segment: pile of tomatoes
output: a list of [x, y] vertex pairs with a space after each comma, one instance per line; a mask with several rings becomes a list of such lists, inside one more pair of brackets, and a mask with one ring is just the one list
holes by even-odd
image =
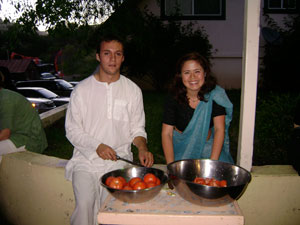
[[138, 177], [134, 177], [132, 178], [127, 182], [125, 178], [121, 176], [116, 177], [112, 176], [108, 177], [105, 182], [105, 184], [111, 188], [117, 189], [128, 190], [139, 190], [154, 187], [161, 184], [161, 182], [159, 178], [152, 173], [146, 173], [143, 178]]
[[217, 180], [214, 178], [208, 178], [196, 177], [193, 182], [199, 184], [211, 186], [216, 187], [227, 187], [227, 181], [225, 180]]

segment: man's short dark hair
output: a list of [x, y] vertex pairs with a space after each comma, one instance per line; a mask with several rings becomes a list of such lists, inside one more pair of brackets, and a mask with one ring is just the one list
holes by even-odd
[[123, 47], [123, 52], [124, 50], [124, 41], [120, 36], [113, 34], [105, 34], [100, 37], [99, 41], [97, 41], [96, 53], [99, 54], [100, 52], [101, 43], [104, 42], [116, 41], [120, 43]]

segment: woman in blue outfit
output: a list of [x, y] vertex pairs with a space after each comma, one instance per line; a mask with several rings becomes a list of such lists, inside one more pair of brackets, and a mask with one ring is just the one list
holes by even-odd
[[167, 164], [177, 160], [186, 159], [207, 159], [218, 160], [226, 162], [234, 163], [229, 151], [229, 140], [228, 131], [232, 115], [233, 106], [226, 94], [224, 89], [216, 84], [216, 80], [211, 74], [210, 65], [207, 59], [194, 51], [183, 56], [177, 61], [176, 72], [170, 94], [166, 100], [164, 109], [162, 129], [162, 144]]

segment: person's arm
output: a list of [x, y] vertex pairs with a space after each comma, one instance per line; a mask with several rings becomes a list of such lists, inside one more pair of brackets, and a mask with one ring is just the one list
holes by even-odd
[[85, 113], [86, 107], [84, 97], [79, 94], [76, 89], [72, 91], [71, 96], [66, 115], [65, 123], [66, 135], [67, 138], [73, 146], [83, 154], [88, 160], [92, 160], [98, 158], [100, 154], [96, 151], [101, 145], [101, 140], [96, 139], [89, 134], [84, 131], [83, 125], [83, 120]]
[[112, 160], [116, 161], [117, 160], [116, 156], [116, 152], [109, 146], [102, 143], [97, 147], [96, 152], [98, 156], [105, 160]]
[[133, 143], [138, 149], [139, 153], [139, 159], [142, 165], [146, 166], [147, 167], [151, 167], [153, 165], [154, 161], [153, 155], [152, 153], [148, 151], [148, 148], [146, 142], [146, 138], [139, 136], [134, 138]]
[[143, 98], [142, 93], [140, 89], [136, 89], [135, 92], [134, 97], [134, 101], [132, 101], [132, 111], [130, 126], [130, 131], [132, 138], [132, 142], [137, 148], [139, 152], [138, 153], [139, 159], [141, 164], [147, 167], [151, 167], [153, 165], [154, 161], [153, 155], [149, 150], [148, 152], [147, 141], [147, 135], [145, 129], [145, 114], [144, 109]]
[[214, 128], [214, 138], [213, 142], [212, 151], [210, 159], [217, 160], [218, 160], [221, 153], [222, 148], [224, 140], [225, 134], [225, 115], [220, 115], [222, 116], [217, 116], [213, 118]]
[[10, 138], [10, 136], [11, 132], [9, 128], [5, 128], [5, 129], [0, 130], [0, 141], [2, 141]]
[[162, 140], [162, 145], [166, 161], [167, 165], [168, 164], [174, 161], [174, 157], [173, 140], [173, 132], [174, 126], [166, 124], [163, 123], [162, 128], [162, 134], [161, 132]]

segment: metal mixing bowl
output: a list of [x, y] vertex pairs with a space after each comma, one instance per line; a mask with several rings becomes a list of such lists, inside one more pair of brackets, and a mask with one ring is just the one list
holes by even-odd
[[[246, 170], [236, 165], [219, 161], [204, 159], [205, 160], [197, 159], [190, 159], [186, 160], [182, 160], [176, 161], [167, 165], [168, 175], [171, 182], [180, 196], [186, 200], [195, 204], [211, 206], [225, 204], [234, 199], [238, 199], [242, 195], [251, 179], [251, 174]], [[215, 187], [194, 183], [193, 181], [195, 177], [212, 178], [219, 180], [227, 180], [227, 187]]]
[[[155, 197], [166, 183], [168, 179], [167, 175], [161, 170], [160, 169], [143, 167], [130, 167], [130, 168], [115, 170], [110, 172], [103, 175], [100, 180], [102, 186], [103, 185], [108, 191], [108, 192], [116, 198], [124, 202], [133, 203], [140, 203], [145, 202]], [[134, 177], [138, 177], [143, 178], [146, 173], [152, 173], [156, 175], [160, 180], [161, 184], [157, 186], [140, 190], [120, 190], [111, 188], [105, 184], [106, 179], [110, 176], [116, 176], [114, 177], [120, 176], [124, 177], [127, 181]]]

